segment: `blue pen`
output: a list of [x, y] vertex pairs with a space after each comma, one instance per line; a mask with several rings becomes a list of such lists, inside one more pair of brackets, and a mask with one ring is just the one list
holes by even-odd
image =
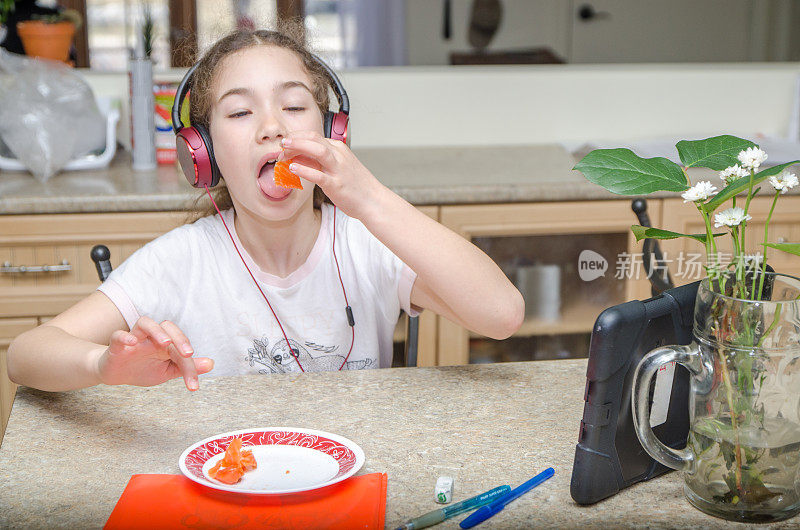
[[512, 489], [507, 485], [503, 485], [492, 489], [484, 493], [459, 502], [449, 506], [435, 510], [413, 519], [404, 525], [396, 530], [416, 530], [437, 524], [449, 518], [485, 505], [507, 494]]
[[554, 475], [554, 469], [550, 467], [505, 495], [485, 506], [481, 507], [461, 522], [459, 526], [463, 529], [468, 529], [484, 521], [499, 512], [509, 503]]

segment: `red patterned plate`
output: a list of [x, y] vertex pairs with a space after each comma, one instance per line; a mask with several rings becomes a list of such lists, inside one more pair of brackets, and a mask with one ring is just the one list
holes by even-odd
[[[315, 430], [284, 427], [266, 427], [257, 429], [234, 431], [216, 435], [195, 443], [184, 451], [179, 460], [180, 469], [185, 476], [202, 485], [220, 490], [252, 494], [284, 494], [312, 490], [339, 482], [355, 474], [365, 462], [364, 452], [357, 444], [341, 436]], [[252, 450], [258, 468], [245, 474], [238, 484], [228, 485], [211, 478], [207, 472], [222, 456], [233, 438], [241, 438], [243, 450]]]

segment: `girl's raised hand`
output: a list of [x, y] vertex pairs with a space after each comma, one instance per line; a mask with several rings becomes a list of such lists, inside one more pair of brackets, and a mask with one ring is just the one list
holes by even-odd
[[329, 139], [316, 132], [303, 131], [292, 133], [282, 140], [283, 151], [278, 160], [294, 159], [289, 169], [297, 176], [320, 186], [337, 207], [349, 216], [362, 220], [368, 206], [374, 203], [371, 199], [383, 187], [374, 176], [356, 157], [347, 145], [342, 141]]
[[197, 375], [209, 372], [213, 367], [213, 361], [208, 358], [192, 358], [193, 350], [189, 341], [180, 329], [173, 322], [165, 321], [159, 324], [147, 317], [140, 317], [130, 332], [119, 330], [112, 334], [109, 346], [101, 356], [98, 362], [98, 372], [102, 382], [109, 385], [124, 384], [143, 386], [153, 386], [182, 375], [186, 386], [190, 390], [197, 390], [199, 386]]

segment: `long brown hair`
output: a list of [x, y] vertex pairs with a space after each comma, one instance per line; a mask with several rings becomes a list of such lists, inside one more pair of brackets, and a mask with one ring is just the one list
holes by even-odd
[[[267, 45], [283, 48], [295, 53], [301, 61], [312, 81], [312, 91], [315, 101], [323, 115], [328, 110], [330, 101], [328, 93], [329, 81], [325, 71], [314, 58], [305, 45], [305, 33], [299, 21], [282, 21], [275, 30], [259, 30], [237, 29], [215, 43], [201, 58], [193, 75], [189, 100], [190, 104], [190, 120], [192, 124], [199, 124], [209, 130], [211, 109], [213, 104], [212, 86], [221, 61], [231, 54], [250, 47]], [[214, 206], [206, 199], [207, 195], [203, 192], [195, 198], [188, 210], [188, 223], [216, 212]], [[233, 203], [223, 177], [210, 192], [220, 210], [231, 208]], [[319, 187], [315, 186], [313, 198], [314, 208], [319, 208], [323, 201], [331, 202]]]

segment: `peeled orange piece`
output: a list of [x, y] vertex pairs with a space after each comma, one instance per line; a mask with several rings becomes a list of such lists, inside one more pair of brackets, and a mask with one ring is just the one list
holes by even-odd
[[287, 188], [303, 189], [300, 179], [289, 170], [289, 165], [293, 160], [289, 160], [287, 161], [280, 161], [275, 163], [274, 170], [274, 181], [276, 185]]
[[257, 467], [252, 451], [249, 450], [241, 451], [242, 441], [240, 438], [234, 438], [230, 443], [223, 456], [208, 472], [209, 476], [221, 482], [228, 484], [234, 484], [240, 481], [244, 473]]

